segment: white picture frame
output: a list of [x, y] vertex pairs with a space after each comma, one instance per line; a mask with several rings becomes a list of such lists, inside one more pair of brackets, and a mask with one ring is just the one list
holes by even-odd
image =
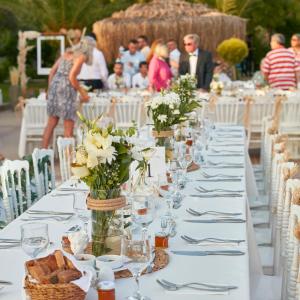
[[37, 74], [40, 75], [49, 75], [51, 68], [47, 67], [43, 67], [42, 52], [42, 42], [45, 41], [51, 41], [56, 40], [54, 41], [59, 41], [60, 45], [60, 55], [62, 55], [64, 53], [65, 49], [65, 37], [62, 35], [47, 35], [45, 36], [39, 36], [37, 39]]

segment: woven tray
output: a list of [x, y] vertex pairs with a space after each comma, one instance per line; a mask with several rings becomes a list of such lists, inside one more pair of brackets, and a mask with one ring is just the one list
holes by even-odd
[[192, 172], [200, 169], [200, 166], [193, 162], [192, 162], [190, 166], [188, 167], [187, 172]]
[[[166, 252], [162, 249], [156, 249], [155, 252], [155, 257], [153, 261], [154, 265], [151, 273], [154, 272], [159, 271], [159, 270], [164, 268], [168, 265], [169, 261], [169, 256], [167, 252]], [[115, 272], [115, 278], [118, 279], [123, 278], [127, 278], [132, 277], [132, 275], [130, 271], [126, 269], [121, 271]], [[143, 275], [146, 273], [146, 269], [143, 273]]]

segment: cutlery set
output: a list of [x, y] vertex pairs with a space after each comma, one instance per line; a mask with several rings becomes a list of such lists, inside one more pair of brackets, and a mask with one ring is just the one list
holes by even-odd
[[245, 242], [245, 240], [232, 239], [228, 239], [212, 238], [214, 237], [209, 238], [197, 239], [190, 237], [186, 235], [184, 235], [180, 237], [188, 243], [194, 245], [200, 245], [207, 242], [217, 244], [229, 244], [227, 243], [234, 244], [239, 244], [243, 242]]
[[231, 290], [239, 288], [237, 286], [221, 285], [215, 285], [197, 282], [190, 282], [179, 284], [174, 283], [163, 279], [156, 279], [156, 281], [160, 286], [166, 290], [171, 291], [176, 291], [183, 288], [187, 288], [195, 290], [203, 291], [220, 292], [228, 292]]
[[28, 216], [27, 218], [23, 218], [20, 220], [25, 221], [35, 221], [48, 220], [52, 220], [60, 222], [63, 221], [67, 221], [71, 219], [74, 215], [74, 213], [64, 212], [51, 211], [31, 210], [26, 211], [26, 212]]

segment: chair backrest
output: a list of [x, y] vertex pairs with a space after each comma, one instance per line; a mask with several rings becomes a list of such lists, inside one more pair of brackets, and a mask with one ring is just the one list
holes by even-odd
[[215, 121], [219, 123], [232, 124], [238, 124], [238, 115], [239, 103], [237, 99], [220, 99], [217, 103], [216, 107], [215, 108]]
[[58, 137], [57, 141], [58, 153], [59, 154], [60, 170], [62, 183], [63, 182], [67, 180], [71, 177], [71, 170], [72, 156], [72, 152], [75, 151], [75, 139], [73, 138], [68, 138]]
[[282, 109], [280, 121], [280, 126], [281, 132], [286, 133], [290, 133], [288, 132], [294, 133], [298, 133], [299, 135], [300, 129], [300, 124], [299, 120], [300, 112], [300, 102], [298, 98], [292, 98], [283, 102], [282, 107]]
[[119, 102], [115, 103], [115, 124], [117, 128], [128, 128], [132, 126], [133, 120], [137, 125], [139, 129], [141, 122], [141, 113], [142, 102], [140, 99], [136, 100], [133, 99], [127, 102]]
[[24, 116], [26, 124], [27, 134], [31, 134], [30, 130], [44, 130], [48, 118], [47, 113], [47, 103], [46, 101], [33, 98], [34, 99], [29, 99], [26, 101], [26, 105], [24, 111]]
[[35, 148], [32, 154], [34, 173], [36, 184], [37, 189], [38, 199], [49, 192], [49, 177], [51, 184], [51, 190], [55, 189], [55, 179], [54, 158], [54, 154], [53, 150], [49, 149], [39, 149]]
[[250, 122], [251, 132], [255, 132], [262, 133], [263, 127], [262, 120], [266, 117], [272, 115], [273, 113], [274, 102], [272, 97], [266, 95], [266, 96], [262, 97], [258, 97], [258, 96], [254, 97], [254, 103], [251, 107], [250, 118]]
[[107, 114], [109, 110], [110, 104], [110, 103], [109, 99], [101, 99], [101, 101], [92, 101], [88, 103], [85, 103], [82, 107], [82, 113], [84, 117], [90, 120], [93, 120], [104, 114]]
[[28, 161], [20, 160], [6, 160], [3, 165], [1, 177], [1, 182], [3, 197], [3, 201], [6, 212], [7, 220], [10, 221], [22, 214], [25, 210], [31, 206], [31, 189], [29, 173], [29, 165]]

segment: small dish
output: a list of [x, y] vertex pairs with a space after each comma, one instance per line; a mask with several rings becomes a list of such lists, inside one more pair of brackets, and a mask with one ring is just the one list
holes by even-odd
[[101, 269], [101, 266], [108, 266], [112, 269], [118, 269], [122, 267], [123, 265], [123, 261], [121, 256], [117, 255], [104, 255], [96, 258], [96, 268]]
[[78, 265], [85, 266], [89, 266], [94, 267], [95, 263], [95, 257], [94, 255], [86, 254], [78, 254], [74, 256]]

